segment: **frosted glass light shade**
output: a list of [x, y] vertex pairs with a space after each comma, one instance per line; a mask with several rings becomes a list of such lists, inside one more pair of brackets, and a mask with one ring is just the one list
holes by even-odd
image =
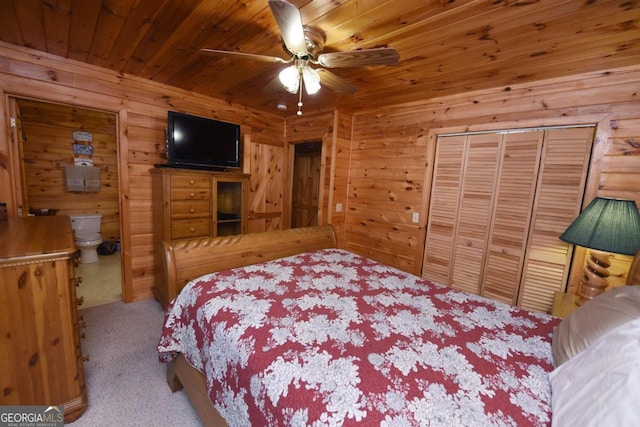
[[316, 93], [320, 90], [321, 85], [320, 84], [320, 77], [317, 71], [307, 66], [303, 69], [302, 73], [303, 81], [304, 79], [304, 84], [307, 94], [312, 95]]
[[295, 66], [291, 66], [282, 70], [279, 74], [279, 79], [285, 89], [290, 93], [295, 94], [298, 92], [300, 81], [300, 74], [298, 68]]

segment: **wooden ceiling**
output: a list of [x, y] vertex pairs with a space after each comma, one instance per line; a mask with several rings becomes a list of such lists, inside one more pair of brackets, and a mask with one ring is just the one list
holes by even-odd
[[[640, 0], [431, 0], [290, 0], [300, 10], [304, 24], [322, 29], [326, 34], [325, 52], [344, 51], [386, 46], [395, 48], [400, 54], [399, 65], [355, 68], [335, 68], [330, 70], [356, 87], [359, 92], [350, 96], [340, 96], [325, 87], [314, 96], [303, 95], [304, 111], [337, 107], [346, 110], [368, 109], [494, 87], [502, 87], [537, 80], [631, 65], [640, 64]], [[265, 0], [1, 0], [0, 5], [0, 40], [190, 90], [252, 108], [275, 112], [277, 103], [287, 103], [289, 115], [296, 110], [297, 97], [282, 90], [273, 90], [272, 82], [285, 65], [225, 57], [221, 58], [200, 55], [199, 48], [211, 48], [287, 58], [273, 17]]]

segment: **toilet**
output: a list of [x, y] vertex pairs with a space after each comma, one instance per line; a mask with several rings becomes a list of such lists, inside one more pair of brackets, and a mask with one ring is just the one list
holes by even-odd
[[97, 247], [103, 242], [100, 234], [101, 228], [101, 221], [102, 215], [96, 214], [85, 214], [81, 215], [70, 215], [71, 223], [75, 236], [75, 241], [76, 247], [80, 250], [81, 254], [80, 262], [81, 264], [98, 262], [98, 258]]

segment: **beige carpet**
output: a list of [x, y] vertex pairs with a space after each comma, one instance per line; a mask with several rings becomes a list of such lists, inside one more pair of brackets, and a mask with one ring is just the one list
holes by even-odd
[[201, 426], [198, 417], [183, 390], [173, 394], [166, 383], [165, 366], [159, 362], [156, 349], [163, 322], [163, 312], [160, 305], [153, 299], [126, 304], [118, 302], [79, 310], [86, 323], [86, 339], [82, 341], [83, 353], [90, 355], [90, 360], [84, 364], [88, 393], [88, 409], [78, 420], [69, 424], [75, 427], [116, 426], [120, 427], [147, 426]]

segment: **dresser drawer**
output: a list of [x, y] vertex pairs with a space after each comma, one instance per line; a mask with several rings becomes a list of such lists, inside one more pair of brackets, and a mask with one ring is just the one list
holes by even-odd
[[209, 189], [211, 181], [210, 177], [206, 176], [198, 176], [192, 175], [188, 176], [182, 175], [174, 175], [170, 177], [172, 189], [183, 188], [192, 188]]
[[171, 188], [171, 200], [210, 200], [210, 192], [209, 188], [203, 188], [196, 187], [192, 188]]
[[189, 219], [172, 221], [171, 228], [171, 238], [175, 239], [190, 238], [210, 236], [211, 224], [209, 218], [203, 218], [201, 219]]
[[171, 177], [170, 197], [172, 201], [177, 200], [209, 200], [211, 191], [211, 182], [209, 177], [203, 176], [193, 176], [175, 175]]
[[211, 208], [208, 200], [181, 200], [179, 201], [173, 201], [170, 203], [171, 209], [171, 220], [180, 219], [185, 219], [209, 217]]

